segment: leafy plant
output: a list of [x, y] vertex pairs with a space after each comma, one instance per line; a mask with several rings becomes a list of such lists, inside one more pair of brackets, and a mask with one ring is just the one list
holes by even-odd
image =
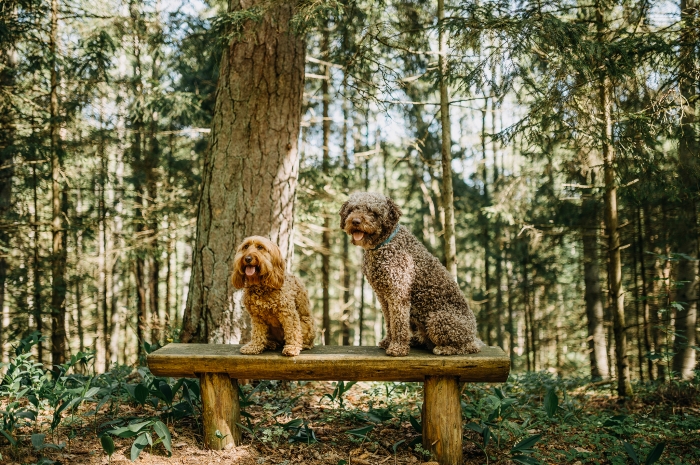
[[344, 394], [348, 392], [356, 383], [356, 381], [351, 381], [346, 383], [343, 381], [339, 381], [336, 383], [334, 383], [334, 390], [332, 394], [325, 393], [321, 400], [327, 398], [333, 403], [337, 402], [340, 409], [344, 409]]
[[[105, 433], [124, 438], [129, 438], [136, 437], [132, 446], [130, 456], [132, 462], [136, 460], [143, 449], [147, 446], [153, 446], [162, 443], [170, 457], [172, 454], [172, 441], [170, 432], [166, 425], [159, 420], [154, 420], [156, 419], [130, 424], [126, 426], [110, 430]], [[153, 432], [158, 436], [157, 440], [153, 441]]]
[[554, 417], [558, 411], [559, 405], [559, 400], [553, 388], [549, 388], [545, 396], [543, 407], [547, 415], [550, 419]]
[[649, 453], [647, 454], [646, 459], [642, 463], [632, 445], [627, 442], [623, 442], [623, 445], [629, 457], [631, 458], [635, 465], [640, 465], [644, 463], [644, 465], [651, 465], [657, 462], [663, 453], [666, 443], [660, 443], [653, 447]]
[[101, 445], [104, 451], [108, 456], [109, 463], [111, 463], [111, 458], [115, 450], [115, 445], [112, 439], [109, 435], [105, 434], [100, 439]]
[[511, 460], [522, 465], [538, 465], [541, 463], [530, 455], [534, 452], [533, 446], [541, 439], [541, 435], [537, 434], [529, 437], [519, 442], [510, 450]]

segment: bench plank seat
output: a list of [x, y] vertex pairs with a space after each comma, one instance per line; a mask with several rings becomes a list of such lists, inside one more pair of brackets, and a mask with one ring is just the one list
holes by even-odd
[[423, 425], [423, 447], [431, 452], [440, 465], [462, 465], [462, 421], [459, 382], [505, 382], [509, 377], [510, 359], [499, 347], [483, 347], [481, 353], [456, 356], [437, 356], [426, 350], [413, 348], [407, 357], [388, 357], [384, 350], [377, 347], [335, 346], [317, 346], [294, 357], [283, 356], [280, 351], [268, 351], [258, 355], [240, 355], [240, 345], [210, 344], [188, 344], [172, 343], [148, 355], [147, 362], [152, 373], [157, 376], [180, 377], [198, 377], [200, 381], [203, 412], [204, 444], [208, 449], [221, 449], [241, 444], [240, 409], [237, 384], [238, 379], [343, 381], [395, 381], [424, 382]]
[[386, 355], [384, 350], [377, 347], [357, 346], [317, 346], [294, 357], [283, 356], [280, 351], [267, 351], [259, 355], [240, 355], [239, 345], [214, 344], [190, 344], [172, 343], [148, 355], [148, 366], [155, 376], [184, 377], [195, 377], [203, 373], [226, 373], [236, 379], [303, 380], [334, 381], [404, 381], [423, 382], [426, 376], [448, 376], [457, 377], [464, 382], [505, 382], [509, 374], [510, 362], [508, 356], [499, 347], [484, 347], [480, 353], [455, 356], [437, 356], [426, 350], [413, 348], [407, 357], [391, 357]]

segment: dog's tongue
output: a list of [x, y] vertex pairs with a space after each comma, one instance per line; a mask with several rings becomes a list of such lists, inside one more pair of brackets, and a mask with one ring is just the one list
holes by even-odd
[[353, 238], [355, 241], [359, 241], [363, 238], [364, 234], [364, 233], [360, 231], [357, 231], [352, 234]]
[[245, 272], [247, 276], [251, 276], [255, 274], [256, 270], [255, 266], [247, 266], [245, 270]]

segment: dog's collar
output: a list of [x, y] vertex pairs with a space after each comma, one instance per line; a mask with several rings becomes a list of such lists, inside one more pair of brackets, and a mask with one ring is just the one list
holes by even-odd
[[400, 225], [397, 225], [396, 227], [389, 237], [380, 244], [377, 246], [371, 249], [372, 250], [376, 250], [389, 243], [397, 234], [399, 230]]

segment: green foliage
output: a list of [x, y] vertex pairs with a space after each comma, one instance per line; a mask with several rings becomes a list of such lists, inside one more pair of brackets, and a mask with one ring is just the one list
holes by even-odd
[[331, 403], [337, 403], [339, 408], [342, 409], [344, 408], [344, 394], [348, 392], [356, 383], [356, 381], [353, 381], [345, 383], [344, 381], [339, 381], [334, 383], [334, 391], [330, 394], [324, 394], [321, 400], [328, 398]]
[[[139, 368], [138, 374], [141, 381], [129, 382], [125, 378], [132, 372], [132, 368], [116, 367], [110, 372], [98, 375], [86, 375], [72, 371], [77, 367], [87, 365], [93, 355], [81, 353], [72, 356], [54, 372], [44, 369], [42, 365], [34, 361], [32, 349], [41, 339], [37, 333], [33, 333], [19, 342], [15, 350], [15, 357], [1, 367], [4, 371], [0, 385], [0, 402], [3, 406], [1, 435], [17, 451], [24, 441], [18, 433], [19, 428], [28, 426], [37, 431], [29, 436], [32, 449], [38, 453], [66, 448], [66, 443], [55, 444], [46, 441], [47, 434], [40, 430], [47, 424], [49, 433], [54, 435], [63, 423], [69, 422], [70, 431], [68, 437], [74, 437], [73, 427], [78, 419], [93, 417], [95, 421], [93, 432], [98, 435], [103, 449], [110, 459], [116, 448], [112, 436], [133, 440], [130, 456], [133, 462], [145, 447], [161, 444], [168, 454], [172, 454], [172, 442], [170, 430], [159, 417], [138, 420], [117, 417], [98, 426], [96, 422], [98, 412], [106, 406], [110, 406], [107, 411], [117, 411], [116, 407], [123, 402], [133, 402], [142, 407], [147, 404], [157, 408], [160, 401], [165, 405], [161, 409], [163, 419], [179, 419], [189, 416], [199, 416], [201, 412], [198, 383], [194, 380], [181, 379], [176, 381], [152, 376], [147, 369]], [[50, 419], [49, 423], [39, 424], [37, 420], [42, 413], [48, 413]], [[86, 409], [79, 409], [84, 403], [93, 406]], [[44, 464], [51, 461], [44, 458]]]

